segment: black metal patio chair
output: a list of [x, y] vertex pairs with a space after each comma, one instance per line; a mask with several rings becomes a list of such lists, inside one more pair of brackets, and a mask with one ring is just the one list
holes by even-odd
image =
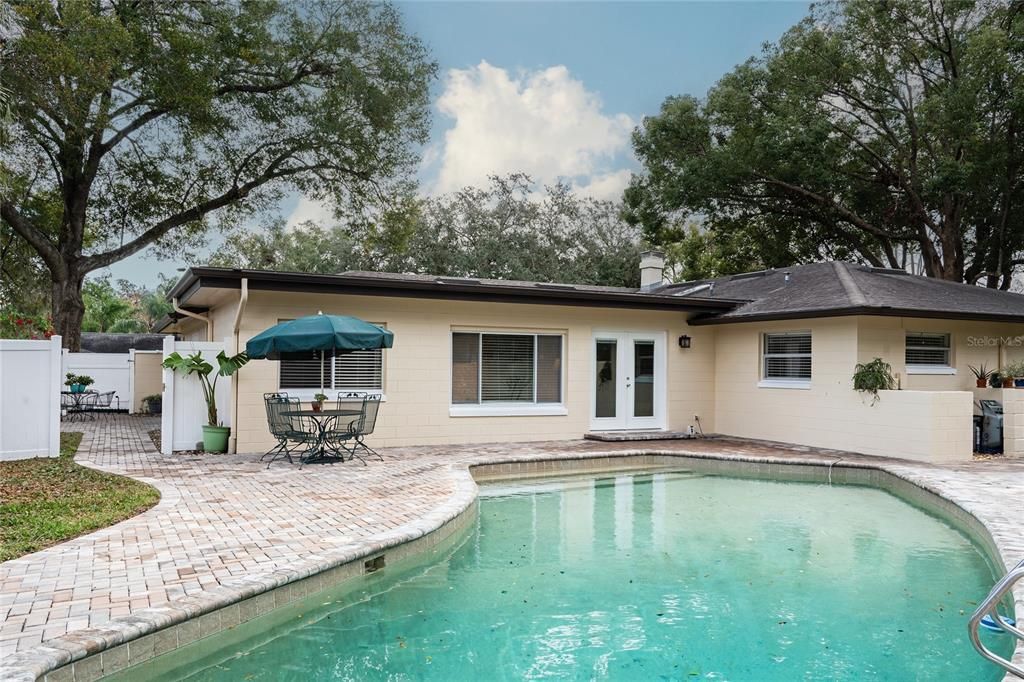
[[292, 398], [280, 393], [269, 393], [264, 395], [269, 429], [273, 437], [278, 441], [278, 445], [262, 455], [260, 460], [270, 457], [267, 468], [279, 457], [284, 457], [293, 464], [292, 453], [301, 449], [304, 453], [316, 444], [317, 433], [314, 425], [309, 424], [307, 419], [286, 414], [284, 413], [300, 409], [302, 404], [299, 398]]
[[364, 439], [373, 433], [379, 410], [381, 396], [352, 392], [338, 395], [337, 409], [359, 409], [360, 414], [341, 428], [336, 428], [329, 433], [328, 437], [332, 445], [345, 451], [365, 464], [365, 460], [359, 451], [377, 457], [380, 461], [384, 461], [382, 456], [366, 444]]
[[86, 403], [85, 407], [94, 413], [102, 411], [109, 412], [113, 406], [115, 399], [116, 391], [107, 391], [109, 392], [99, 393], [92, 397], [90, 402]]

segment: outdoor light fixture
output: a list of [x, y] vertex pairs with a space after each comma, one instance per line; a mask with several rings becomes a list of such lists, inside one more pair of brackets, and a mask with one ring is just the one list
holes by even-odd
[[691, 337], [685, 334], [678, 337], [678, 343], [680, 348], [686, 349], [690, 348], [691, 344]]

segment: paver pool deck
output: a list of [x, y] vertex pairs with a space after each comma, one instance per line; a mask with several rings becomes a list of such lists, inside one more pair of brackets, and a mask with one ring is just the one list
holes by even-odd
[[[417, 537], [435, 528], [471, 502], [475, 489], [466, 467], [474, 464], [641, 454], [670, 454], [749, 461], [873, 467], [894, 474], [961, 506], [985, 525], [1008, 568], [1024, 557], [1024, 460], [997, 460], [942, 466], [800, 447], [726, 439], [626, 442], [577, 441], [394, 448], [382, 451], [386, 460], [303, 467], [278, 462], [268, 469], [254, 454], [160, 456], [146, 432], [159, 426], [158, 419], [112, 415], [89, 422], [66, 424], [64, 430], [85, 432], [76, 459], [82, 464], [146, 481], [161, 490], [162, 500], [151, 510], [116, 525], [0, 565], [0, 658], [0, 678], [33, 679], [37, 673], [69, 660], [76, 650], [94, 651], [105, 638], [137, 628], [140, 622], [165, 622], [175, 611], [193, 614], [212, 602], [224, 606], [240, 589], [259, 584], [274, 586], [314, 573], [327, 563], [361, 557], [388, 542]], [[1024, 613], [1024, 593], [1016, 592], [1018, 614]], [[1023, 660], [1024, 648], [1018, 648], [1016, 660]]]

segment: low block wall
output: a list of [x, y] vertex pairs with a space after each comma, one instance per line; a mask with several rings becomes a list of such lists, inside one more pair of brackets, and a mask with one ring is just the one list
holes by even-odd
[[866, 454], [938, 463], [972, 460], [973, 394], [967, 391], [881, 391], [877, 402], [873, 404], [870, 395], [847, 389], [833, 391], [809, 401], [808, 392], [785, 390], [779, 391], [759, 409], [756, 418], [719, 420], [720, 432], [729, 435], [780, 441], [803, 445], [844, 450]]
[[1002, 399], [1004, 414], [1004, 455], [1008, 457], [1024, 457], [1024, 389], [1002, 389]]

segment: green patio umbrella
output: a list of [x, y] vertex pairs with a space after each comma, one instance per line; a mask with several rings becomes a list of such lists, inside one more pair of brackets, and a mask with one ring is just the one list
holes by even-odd
[[345, 354], [360, 350], [392, 348], [394, 336], [392, 332], [355, 317], [318, 314], [276, 324], [247, 341], [246, 352], [250, 358], [278, 360], [282, 357], [303, 355], [312, 351], [321, 351], [321, 391], [324, 387], [323, 359], [329, 355]]

